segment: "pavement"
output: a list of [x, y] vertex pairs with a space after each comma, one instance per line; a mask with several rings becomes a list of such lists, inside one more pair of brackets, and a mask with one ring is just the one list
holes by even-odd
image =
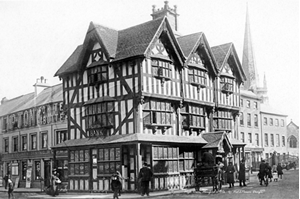
[[[68, 199], [66, 198], [73, 199], [86, 199], [113, 198], [113, 194], [109, 192], [107, 193], [88, 193], [80, 192], [76, 193], [72, 192], [68, 193], [61, 193], [57, 196], [54, 197], [58, 199]], [[49, 195], [48, 195], [44, 192], [42, 192], [40, 188], [15, 188], [14, 192], [16, 193], [23, 194], [27, 195], [27, 198], [36, 199], [42, 199], [55, 198], [53, 197]], [[172, 190], [160, 191], [150, 192], [150, 196], [146, 198], [163, 196], [167, 195], [178, 194], [188, 194], [192, 193], [196, 190], [194, 188], [192, 189]], [[118, 198], [145, 198], [145, 197], [142, 196], [136, 193], [122, 193], [122, 195]], [[250, 179], [246, 182], [249, 183], [258, 182], [257, 176], [258, 172], [252, 172], [254, 173], [250, 174]], [[209, 191], [208, 192], [212, 190], [212, 187], [201, 187], [201, 191], [205, 192]], [[0, 187], [0, 192], [7, 192], [7, 189], [4, 189], [4, 187]], [[224, 188], [229, 186], [227, 185], [223, 185]]]

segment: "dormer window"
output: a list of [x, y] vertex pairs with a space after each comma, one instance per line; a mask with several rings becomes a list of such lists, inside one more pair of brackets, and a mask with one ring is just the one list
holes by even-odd
[[155, 78], [158, 78], [162, 80], [162, 84], [166, 81], [170, 80], [171, 78], [171, 69], [170, 67], [171, 61], [163, 60], [155, 58], [151, 58], [151, 62], [153, 75]]
[[98, 86], [102, 83], [107, 81], [108, 79], [108, 66], [106, 65], [102, 65], [104, 66], [99, 66], [89, 69], [88, 73], [89, 85], [94, 86]]

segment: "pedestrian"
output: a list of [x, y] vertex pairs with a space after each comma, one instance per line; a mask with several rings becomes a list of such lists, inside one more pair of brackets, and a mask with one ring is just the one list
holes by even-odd
[[58, 187], [61, 182], [58, 176], [56, 169], [54, 169], [51, 176], [51, 189], [52, 187], [51, 191], [51, 195], [54, 196], [59, 195]]
[[143, 165], [143, 166], [140, 170], [138, 178], [140, 180], [141, 184], [141, 194], [143, 197], [146, 193], [147, 196], [149, 196], [149, 183], [153, 176], [153, 173], [151, 169], [149, 168], [147, 163], [145, 162]]
[[[245, 162], [243, 158], [241, 162], [240, 161], [239, 174], [239, 184], [240, 184], [239, 186], [247, 186], [245, 182]], [[243, 182], [243, 185], [242, 184]]]
[[262, 185], [262, 182], [265, 181], [264, 179], [266, 166], [265, 161], [266, 160], [262, 160], [260, 165], [259, 170], [258, 176], [260, 181], [260, 185]]
[[227, 168], [226, 167], [227, 179], [227, 183], [229, 183], [229, 188], [234, 187], [234, 174], [235, 170], [233, 165], [232, 162], [229, 162], [229, 164]]
[[10, 198], [14, 199], [13, 191], [14, 189], [14, 184], [12, 180], [10, 175], [8, 175], [7, 185], [8, 189], [8, 198], [10, 199]]
[[8, 179], [8, 174], [9, 176], [8, 172], [3, 178], [5, 186], [5, 189], [7, 189]]
[[120, 177], [118, 176], [120, 176], [118, 172], [117, 172], [112, 175], [111, 184], [111, 188], [113, 192], [113, 199], [118, 199], [119, 194], [120, 196], [120, 191], [122, 187], [122, 185], [120, 181]]
[[282, 179], [283, 171], [283, 167], [282, 169], [281, 163], [278, 163], [277, 168], [278, 178]]
[[272, 168], [269, 164], [269, 162], [267, 162], [266, 165], [265, 172], [267, 175], [270, 181], [271, 183], [272, 181], [272, 177], [273, 179], [272, 172]]
[[224, 180], [223, 173], [223, 169], [224, 165], [220, 160], [218, 163], [218, 170], [217, 174], [218, 184], [219, 182], [218, 186], [218, 190], [221, 190], [222, 189], [222, 185]]

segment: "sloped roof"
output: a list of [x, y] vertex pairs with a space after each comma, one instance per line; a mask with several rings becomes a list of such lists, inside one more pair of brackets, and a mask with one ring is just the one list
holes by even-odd
[[178, 136], [164, 135], [160, 135], [144, 134], [138, 133], [136, 134], [116, 135], [108, 136], [104, 138], [87, 138], [79, 139], [67, 140], [64, 142], [54, 146], [51, 148], [64, 148], [78, 146], [85, 146], [101, 144], [105, 144], [122, 143], [137, 141], [154, 142], [177, 143], [201, 144], [205, 144], [207, 143], [201, 136], [195, 137], [196, 136], [191, 137], [187, 136]]
[[233, 43], [228, 43], [224, 44], [212, 47], [211, 49], [213, 53], [216, 60], [218, 69], [220, 70], [225, 64], [231, 55], [233, 55], [236, 64], [236, 68], [235, 69], [237, 70], [238, 74], [242, 81], [246, 81], [246, 76], [243, 70], [242, 66], [240, 62], [234, 46]]
[[5, 103], [0, 106], [0, 116], [8, 115], [9, 114], [14, 113], [31, 108], [40, 106], [46, 104], [50, 104], [48, 103], [63, 101], [62, 83], [45, 89], [35, 98], [33, 93], [28, 93], [30, 94], [20, 96], [11, 100], [6, 101]]
[[228, 44], [225, 44], [217, 46], [212, 47], [211, 49], [215, 57], [217, 64], [219, 70], [223, 65], [225, 61], [226, 63], [226, 58], [228, 55], [229, 50], [231, 46], [231, 43], [226, 43]]
[[10, 100], [8, 100], [4, 103], [0, 105], [0, 116], [2, 116], [6, 115], [10, 113], [16, 112], [16, 110], [23, 106], [29, 101], [33, 100], [34, 98], [34, 93], [30, 93], [28, 94], [19, 96], [19, 97], [14, 98]]
[[54, 76], [58, 76], [62, 75], [66, 73], [69, 73], [77, 71], [79, 67], [79, 58], [81, 54], [83, 49], [83, 45], [79, 45], [81, 46], [77, 46], [77, 48], [75, 50], [71, 55], [65, 62], [58, 70], [55, 74]]
[[114, 60], [115, 61], [134, 56], [141, 55], [145, 54], [145, 52], [153, 39], [162, 23], [165, 19], [166, 18], [159, 18], [147, 22], [119, 31], [117, 49], [116, 56]]
[[205, 44], [207, 52], [205, 53], [209, 54], [206, 56], [209, 56], [209, 60], [211, 63], [213, 72], [216, 74], [217, 74], [217, 66], [215, 58], [213, 52], [212, 52], [204, 33], [200, 32], [192, 34], [183, 36], [177, 38], [179, 44], [183, 52], [187, 59], [191, 56], [194, 51], [198, 48], [202, 41]]
[[226, 133], [221, 131], [222, 132], [212, 132], [202, 133], [202, 136], [205, 141], [207, 141], [207, 144], [202, 148], [218, 148], [219, 144], [225, 139], [231, 149], [232, 147], [232, 143], [231, 145], [230, 141], [227, 136]]

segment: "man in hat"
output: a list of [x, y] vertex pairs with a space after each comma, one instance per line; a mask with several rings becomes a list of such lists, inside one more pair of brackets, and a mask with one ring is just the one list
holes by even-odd
[[[245, 186], [246, 186], [245, 181], [245, 161], [243, 158], [241, 162], [240, 161], [239, 174], [239, 182], [240, 186]], [[243, 185], [242, 184], [243, 182]]]
[[262, 185], [262, 183], [264, 180], [265, 173], [266, 167], [265, 160], [262, 160], [260, 165], [259, 168], [259, 172], [258, 176], [260, 180], [260, 185]]
[[234, 174], [235, 170], [233, 165], [232, 162], [229, 162], [229, 164], [227, 168], [226, 167], [227, 179], [227, 183], [229, 183], [229, 188], [234, 187]]
[[146, 193], [148, 197], [149, 195], [149, 183], [152, 177], [153, 177], [153, 173], [151, 169], [149, 168], [147, 163], [146, 162], [142, 165], [144, 166], [140, 169], [139, 175], [138, 177], [141, 182], [141, 194], [143, 197]]

